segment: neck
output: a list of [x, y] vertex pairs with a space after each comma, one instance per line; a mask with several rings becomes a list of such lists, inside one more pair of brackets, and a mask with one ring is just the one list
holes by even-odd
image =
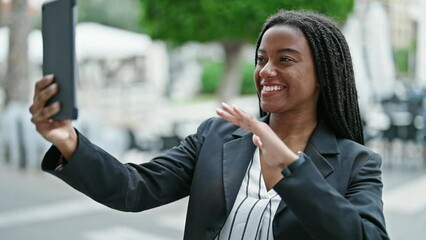
[[315, 128], [317, 124], [317, 119], [316, 114], [293, 114], [295, 115], [287, 114], [281, 114], [271, 113], [270, 120], [269, 124], [273, 131], [277, 134], [279, 138], [283, 141], [295, 152], [300, 150], [304, 150], [308, 140]]

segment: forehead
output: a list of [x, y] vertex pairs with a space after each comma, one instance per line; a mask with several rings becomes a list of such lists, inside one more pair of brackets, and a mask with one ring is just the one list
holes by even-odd
[[276, 25], [266, 30], [260, 42], [259, 51], [266, 51], [279, 49], [284, 48], [289, 48], [297, 50], [301, 52], [309, 52], [310, 50], [309, 45], [302, 31], [295, 27], [287, 25]]

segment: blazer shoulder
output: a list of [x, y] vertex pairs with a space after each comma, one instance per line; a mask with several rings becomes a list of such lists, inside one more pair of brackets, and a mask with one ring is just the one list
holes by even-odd
[[337, 138], [337, 145], [340, 151], [341, 152], [345, 152], [352, 155], [365, 155], [367, 156], [378, 155], [378, 153], [366, 146], [358, 143], [352, 140], [343, 138]]
[[341, 157], [346, 158], [343, 160], [348, 160], [352, 159], [352, 171], [354, 175], [357, 171], [363, 167], [369, 166], [378, 169], [381, 167], [382, 161], [381, 155], [368, 147], [351, 140], [347, 139], [338, 139], [337, 142], [339, 150], [342, 155]]
[[217, 135], [232, 135], [236, 130], [240, 129], [240, 127], [225, 120], [219, 117], [213, 117], [203, 121], [198, 128], [197, 133], [198, 134], [204, 135], [208, 135], [213, 133]]

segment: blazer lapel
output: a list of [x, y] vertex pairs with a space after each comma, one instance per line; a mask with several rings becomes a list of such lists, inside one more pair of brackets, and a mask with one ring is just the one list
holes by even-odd
[[[320, 172], [325, 179], [335, 171], [329, 161], [339, 153], [339, 152], [335, 135], [331, 131], [323, 121], [319, 121], [317, 126], [310, 138], [304, 152], [311, 160]], [[278, 209], [277, 214], [282, 211], [287, 207], [284, 201], [281, 201]]]
[[232, 207], [237, 195], [243, 179], [246, 172], [249, 164], [252, 158], [256, 147], [252, 141], [252, 134], [244, 129], [237, 129], [233, 134], [236, 138], [235, 140], [228, 142], [224, 144], [223, 157], [223, 175], [225, 200], [227, 213], [231, 211]]
[[309, 156], [312, 161], [316, 166], [323, 176], [325, 178], [330, 175], [334, 171], [332, 166], [330, 163], [332, 157], [336, 156], [339, 152], [335, 135], [331, 131], [324, 122], [320, 121], [318, 124], [308, 143], [304, 152]]

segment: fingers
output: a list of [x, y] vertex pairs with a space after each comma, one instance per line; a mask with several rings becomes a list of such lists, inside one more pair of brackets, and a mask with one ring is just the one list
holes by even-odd
[[223, 103], [222, 104], [222, 109], [216, 109], [217, 114], [224, 119], [231, 122], [235, 123], [235, 118], [233, 116], [232, 110], [227, 104]]
[[222, 102], [222, 106], [224, 110], [232, 114], [235, 114], [235, 107], [232, 107], [227, 104], [226, 103]]
[[29, 109], [30, 113], [34, 115], [35, 114], [40, 111], [45, 107], [47, 101], [59, 91], [59, 86], [55, 83], [53, 83], [53, 79], [52, 75], [50, 75], [45, 77], [41, 80], [36, 83], [34, 97], [33, 103], [30, 107]]
[[40, 109], [33, 113], [32, 113], [33, 115], [31, 119], [32, 122], [36, 124], [48, 120], [54, 115], [60, 111], [60, 106], [59, 102], [56, 102], [46, 107], [44, 107]]
[[217, 111], [216, 111], [219, 116], [228, 121], [241, 127], [245, 128], [245, 125], [238, 113], [236, 112], [236, 108], [232, 107], [231, 107], [225, 103], [222, 103], [222, 109], [217, 109]]
[[30, 108], [30, 112], [33, 114], [40, 110], [45, 106], [47, 101], [56, 94], [57, 94], [58, 90], [58, 85], [55, 83], [52, 84], [39, 92], [38, 94], [34, 96], [34, 100], [33, 103]]
[[234, 118], [240, 120], [249, 120], [251, 119], [251, 115], [246, 113], [235, 106], [232, 106], [232, 107], [225, 103], [222, 103], [223, 110], [226, 112]]
[[222, 109], [217, 109], [217, 114], [224, 119], [239, 126], [255, 133], [256, 127], [257, 124], [260, 123], [256, 118], [234, 106], [232, 107], [225, 103], [222, 103]]
[[37, 96], [40, 92], [54, 81], [54, 79], [53, 75], [47, 75], [45, 76], [35, 84], [35, 91], [34, 96]]
[[32, 115], [31, 121], [34, 123], [39, 123], [45, 121], [49, 119], [61, 109], [59, 103], [55, 103], [49, 106], [45, 107], [47, 101], [58, 92], [58, 85], [54, 82], [54, 78], [52, 74], [45, 76], [35, 84], [35, 88], [33, 104], [30, 106], [29, 110]]
[[259, 121], [253, 116], [234, 106], [232, 108], [235, 118], [238, 119], [239, 122], [245, 126], [245, 128], [253, 132], [255, 131], [255, 129], [260, 121]]

